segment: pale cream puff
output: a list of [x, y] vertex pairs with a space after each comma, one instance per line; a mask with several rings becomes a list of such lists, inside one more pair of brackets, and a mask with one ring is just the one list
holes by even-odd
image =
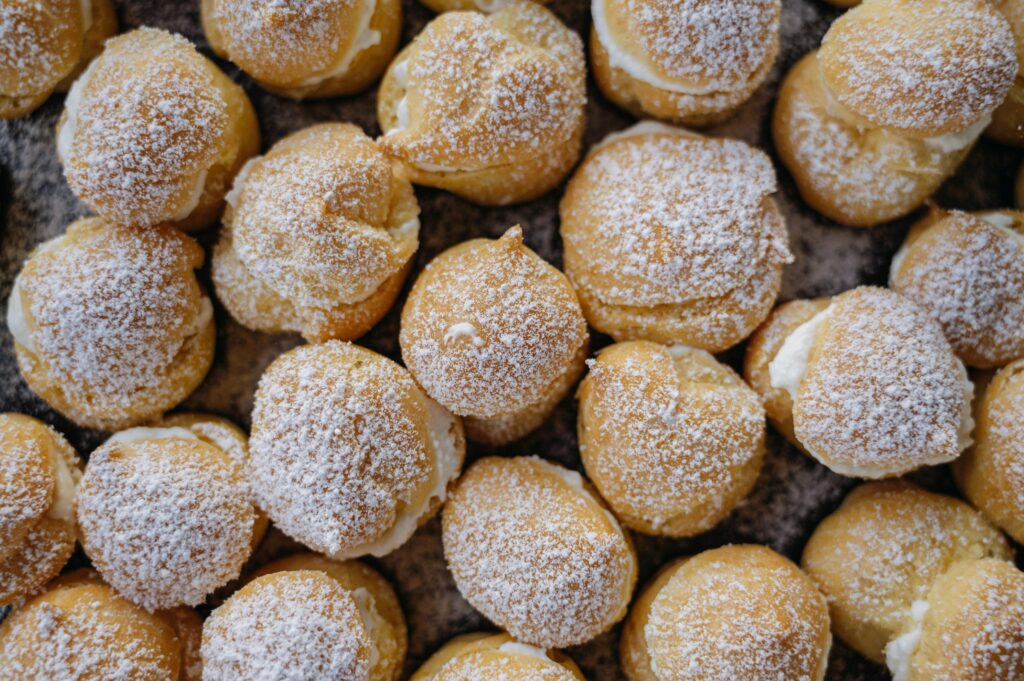
[[32, 417], [13, 413], [2, 413], [0, 417], [0, 606], [12, 604], [36, 592], [61, 570], [73, 553], [76, 542], [74, 511], [76, 488], [81, 477], [81, 464], [75, 450], [57, 431]]
[[474, 239], [455, 246], [437, 256], [417, 278], [402, 312], [399, 338], [404, 362], [424, 390], [447, 409], [464, 418], [469, 439], [492, 445], [510, 442], [537, 428], [573, 386], [583, 371], [588, 348], [588, 332], [578, 299], [566, 277], [523, 244], [523, 230], [517, 225], [496, 240]]
[[820, 49], [804, 57], [787, 75], [779, 91], [772, 127], [775, 145], [805, 201], [826, 217], [849, 226], [869, 227], [910, 213], [935, 191], [963, 160], [1005, 97], [1018, 71], [1013, 35], [1005, 18], [986, 0], [932, 0], [924, 3], [901, 0], [868, 0], [841, 16], [826, 34]]
[[589, 364], [589, 372], [578, 390], [579, 407], [577, 425], [580, 454], [588, 476], [622, 523], [643, 533], [670, 536], [690, 536], [708, 530], [728, 515], [753, 487], [761, 469], [765, 446], [765, 413], [759, 397], [738, 375], [707, 352], [683, 346], [668, 347], [645, 341], [628, 341], [605, 348]]
[[591, 0], [593, 23], [590, 41], [590, 61], [597, 83], [605, 96], [638, 117], [649, 116], [683, 125], [702, 126], [722, 120], [732, 114], [764, 82], [778, 54], [781, 7], [779, 0]]
[[465, 443], [460, 420], [422, 392], [407, 370], [381, 355], [352, 344], [334, 341], [298, 347], [278, 357], [261, 377], [255, 398], [250, 443], [250, 464], [255, 500], [281, 531], [309, 547], [337, 560], [390, 553], [408, 540], [419, 526], [433, 516], [446, 498], [449, 485], [458, 477], [465, 454]]
[[991, 122], [985, 131], [985, 135], [1002, 143], [1017, 146], [1024, 146], [1024, 73], [1021, 69], [1024, 64], [1024, 4], [1017, 0], [993, 0], [993, 4], [1008, 21], [1015, 39], [1018, 68], [1018, 73], [1004, 101], [993, 113]]
[[926, 216], [914, 225], [892, 262], [889, 277], [889, 287], [913, 300], [937, 320], [957, 355], [968, 365], [979, 368], [996, 368], [1024, 355], [1024, 213], [1008, 210], [969, 213], [943, 210], [933, 207]]
[[409, 681], [475, 681], [482, 679], [509, 681], [585, 681], [583, 674], [571, 659], [558, 651], [550, 651], [517, 641], [507, 633], [472, 633], [458, 636], [450, 641], [428, 659], [411, 677]]
[[460, 593], [483, 615], [523, 643], [544, 648], [557, 648], [584, 643], [606, 631], [625, 616], [637, 577], [637, 559], [631, 540], [582, 475], [536, 457], [486, 458], [478, 460], [463, 474], [442, 513], [445, 557]]
[[562, 180], [578, 159], [585, 124], [586, 70], [581, 39], [548, 10], [529, 0], [510, 0], [494, 13], [448, 12], [437, 17], [393, 60], [380, 86], [377, 103], [378, 122], [384, 133], [379, 142], [386, 153], [398, 161], [414, 183], [445, 189], [478, 204], [495, 205], [523, 202], [546, 193]]
[[897, 476], [927, 465], [935, 465], [955, 459], [969, 444], [973, 421], [970, 410], [973, 388], [963, 363], [955, 356], [938, 323], [911, 300], [886, 288], [858, 287], [827, 300], [791, 302], [778, 308], [752, 338], [743, 371], [748, 381], [764, 398], [767, 415], [794, 444], [834, 472], [852, 477], [875, 478]]
[[591, 325], [618, 340], [645, 339], [667, 344], [682, 344], [718, 353], [748, 336], [768, 314], [780, 289], [784, 264], [792, 261], [784, 219], [771, 195], [776, 191], [776, 175], [767, 155], [737, 140], [707, 138], [658, 123], [645, 122], [610, 136], [591, 151], [568, 185], [560, 209], [565, 268]]
[[202, 26], [212, 49], [220, 56], [233, 62], [269, 91], [296, 99], [328, 97], [355, 94], [369, 87], [382, 73], [394, 54], [401, 33], [402, 13], [400, 0], [320, 0], [300, 2], [280, 2], [276, 0], [201, 0]]
[[117, 20], [111, 0], [82, 0], [75, 2], [64, 0], [39, 0], [31, 2], [20, 0], [0, 0], [0, 119], [14, 118], [27, 114], [39, 106], [55, 91], [66, 92], [73, 80], [102, 49], [102, 43], [116, 32]]
[[185, 231], [201, 230], [219, 219], [230, 183], [245, 161], [259, 150], [259, 131], [254, 111], [245, 92], [183, 37], [152, 28], [140, 28], [108, 41], [101, 53], [71, 87], [57, 129], [57, 150], [68, 184], [81, 201], [103, 218], [119, 225], [144, 227], [169, 221]]
[[827, 602], [809, 578], [792, 562], [766, 547], [754, 545], [729, 545], [676, 561], [664, 567], [639, 596], [624, 627], [620, 645], [620, 660], [629, 681], [722, 681], [783, 679], [823, 681], [832, 642]]
[[215, 333], [211, 304], [195, 276], [205, 254], [197, 242], [168, 226], [139, 229], [113, 226], [98, 218], [84, 218], [70, 225], [63, 236], [43, 243], [32, 252], [15, 281], [8, 303], [7, 317], [21, 374], [32, 390], [62, 414], [80, 426], [112, 431], [152, 420], [184, 400], [203, 380], [213, 360]]
[[248, 328], [265, 332], [299, 332], [312, 343], [331, 339], [352, 340], [366, 333], [389, 309], [401, 289], [418, 246], [419, 209], [411, 184], [394, 170], [391, 163], [372, 140], [353, 124], [327, 123], [310, 127], [281, 139], [266, 155], [251, 160], [237, 176], [228, 197], [222, 231], [212, 257], [212, 275], [218, 297], [236, 320]]

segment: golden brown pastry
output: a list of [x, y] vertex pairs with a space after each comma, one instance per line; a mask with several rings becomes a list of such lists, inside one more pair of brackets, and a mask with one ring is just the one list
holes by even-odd
[[645, 341], [629, 341], [604, 348], [590, 364], [589, 372], [578, 390], [579, 409], [577, 423], [580, 453], [587, 475], [624, 525], [644, 533], [669, 536], [690, 536], [707, 530], [727, 516], [755, 485], [764, 458], [765, 414], [759, 397], [738, 375], [707, 352], [683, 346], [668, 347]]
[[171, 626], [177, 636], [180, 648], [180, 669], [178, 677], [179, 681], [202, 681], [202, 675], [201, 642], [203, 621], [194, 609], [182, 606], [156, 613], [161, 619]]
[[254, 111], [244, 91], [182, 37], [152, 28], [140, 28], [109, 41], [101, 54], [75, 82], [70, 91], [57, 130], [57, 150], [68, 182], [76, 196], [98, 215], [115, 224], [144, 227], [170, 221], [187, 232], [211, 226], [220, 216], [225, 195], [242, 164], [259, 149], [259, 131]]
[[612, 134], [591, 151], [570, 182], [561, 204], [561, 233], [565, 247], [565, 267], [592, 326], [618, 340], [645, 339], [667, 344], [683, 344], [719, 353], [749, 335], [768, 314], [780, 289], [783, 265], [792, 261], [784, 219], [771, 195], [776, 189], [776, 175], [767, 155], [737, 140], [705, 138], [684, 130], [645, 121], [622, 132]]
[[517, 225], [496, 240], [476, 239], [454, 246], [436, 257], [418, 277], [401, 314], [400, 342], [404, 362], [423, 389], [449, 410], [465, 419], [467, 434], [473, 440], [492, 445], [510, 442], [536, 429], [566, 395], [582, 373], [588, 349], [588, 332], [578, 299], [566, 277], [523, 244], [523, 230]]
[[992, 121], [985, 131], [985, 135], [1002, 143], [1017, 146], [1024, 146], [1024, 73], [1020, 70], [1024, 62], [1024, 4], [1017, 0], [992, 0], [992, 3], [1007, 20], [1013, 33], [1016, 45], [1018, 73], [1004, 101], [992, 114]]
[[474, 12], [448, 12], [437, 17], [393, 60], [380, 86], [377, 104], [378, 121], [385, 134], [379, 140], [384, 151], [398, 161], [414, 183], [445, 189], [478, 204], [495, 205], [525, 201], [546, 193], [561, 181], [578, 159], [584, 126], [586, 70], [581, 39], [546, 8], [526, 0], [510, 0], [490, 16]]
[[[499, 10], [508, 4], [511, 0], [419, 0], [422, 4], [436, 12], [477, 10], [486, 13], [494, 12]], [[542, 5], [546, 5], [550, 4], [551, 0], [531, 0]]]
[[548, 651], [516, 641], [512, 636], [504, 633], [472, 633], [458, 636], [447, 643], [424, 663], [411, 677], [409, 681], [476, 681], [480, 679], [507, 681], [585, 681], [583, 674], [571, 659], [557, 651]]

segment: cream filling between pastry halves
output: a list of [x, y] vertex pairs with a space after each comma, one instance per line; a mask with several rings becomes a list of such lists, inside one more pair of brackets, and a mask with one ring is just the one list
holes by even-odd
[[[391, 135], [404, 131], [409, 127], [410, 117], [408, 98], [409, 70], [408, 59], [404, 59], [393, 67], [391, 75], [395, 80], [397, 86], [402, 90], [403, 94], [396, 104], [395, 111], [396, 125], [386, 131], [384, 135]], [[455, 167], [418, 161], [407, 160], [406, 162], [420, 170], [427, 172], [459, 172], [463, 169]]]
[[55, 495], [54, 500], [48, 512], [48, 516], [54, 519], [68, 522], [72, 520], [73, 514], [73, 506], [76, 493], [76, 483], [69, 465], [63, 456], [55, 448], [52, 452], [52, 460], [55, 472]]
[[335, 64], [326, 71], [310, 77], [300, 82], [299, 87], [294, 90], [300, 92], [305, 89], [310, 89], [331, 78], [345, 75], [349, 70], [356, 56], [362, 51], [379, 43], [382, 38], [381, 32], [369, 27], [376, 11], [377, 5], [376, 0], [363, 0], [357, 20], [357, 33], [356, 38], [345, 52], [341, 54]]
[[381, 617], [376, 607], [375, 601], [371, 593], [365, 587], [358, 587], [350, 592], [362, 619], [369, 641], [369, 666], [371, 670], [380, 662], [380, 655], [377, 645], [380, 634], [380, 621]]
[[164, 439], [175, 439], [198, 440], [198, 436], [189, 429], [175, 426], [166, 428], [154, 427], [135, 427], [120, 431], [109, 438], [105, 443], [132, 443], [142, 441]]
[[910, 611], [913, 625], [910, 630], [890, 641], [885, 648], [885, 654], [886, 664], [893, 676], [893, 681], [906, 681], [909, 675], [911, 658], [917, 649], [921, 639], [923, 618], [930, 608], [930, 604], [925, 599], [913, 602]]
[[548, 662], [552, 661], [545, 650], [539, 648], [534, 646], [516, 641], [508, 641], [499, 646], [497, 650], [514, 655], [523, 655], [540, 659]]

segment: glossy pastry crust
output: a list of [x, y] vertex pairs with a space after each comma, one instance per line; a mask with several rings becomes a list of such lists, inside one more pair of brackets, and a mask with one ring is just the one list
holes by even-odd
[[507, 633], [480, 633], [462, 634], [448, 642], [428, 659], [411, 677], [409, 681], [472, 681], [483, 678], [507, 681], [584, 681], [585, 677], [572, 660], [558, 651], [546, 651], [517, 641]]

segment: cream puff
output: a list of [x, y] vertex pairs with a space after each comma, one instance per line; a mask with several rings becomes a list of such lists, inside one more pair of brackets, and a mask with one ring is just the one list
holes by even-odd
[[893, 260], [889, 277], [889, 287], [913, 300], [937, 320], [957, 355], [968, 365], [979, 368], [996, 368], [1024, 355], [1024, 213], [1009, 210], [969, 213], [932, 208], [926, 216], [915, 224]]
[[1004, 101], [993, 113], [991, 122], [985, 131], [986, 136], [1002, 143], [1017, 146], [1024, 146], [1024, 74], [1020, 68], [1024, 63], [1024, 4], [1016, 0], [994, 0], [993, 4], [1008, 21], [1015, 39], [1018, 68], [1018, 73]]
[[443, 406], [464, 419], [469, 438], [492, 446], [518, 439], [538, 427], [573, 386], [583, 370], [588, 348], [588, 332], [578, 299], [566, 277], [523, 244], [523, 230], [517, 225], [496, 240], [474, 239], [455, 246], [436, 257], [418, 277], [403, 308], [399, 338], [404, 362], [423, 389]]
[[63, 0], [41, 0], [30, 2], [19, 0], [0, 0], [0, 119], [9, 119], [25, 115], [38, 107], [55, 91], [66, 92], [73, 80], [102, 49], [102, 43], [116, 32], [117, 20], [111, 0], [82, 0], [78, 2]]
[[844, 225], [868, 227], [908, 214], [923, 203], [957, 167], [991, 119], [992, 113], [1003, 101], [1018, 71], [1014, 39], [1007, 21], [988, 0], [936, 0], [912, 3], [902, 0], [868, 0], [841, 16], [825, 35], [820, 50], [808, 54], [789, 73], [780, 87], [772, 124], [775, 145], [804, 199], [818, 212]]
[[111, 431], [150, 421], [184, 400], [200, 384], [212, 363], [215, 337], [212, 307], [194, 273], [202, 264], [204, 252], [197, 242], [168, 226], [139, 229], [114, 226], [98, 218], [84, 218], [70, 225], [63, 236], [43, 243], [32, 252], [15, 281], [8, 303], [7, 321], [22, 376], [32, 390], [62, 414], [80, 426]]
[[201, 0], [201, 11], [203, 28], [210, 45], [218, 55], [233, 62], [269, 91], [296, 99], [328, 97], [355, 94], [369, 87], [381, 74], [394, 54], [401, 32], [402, 13], [400, 0], [325, 0], [285, 3], [274, 0]]
[[743, 374], [764, 399], [767, 415], [794, 444], [834, 472], [852, 477], [875, 478], [897, 476], [916, 469], [953, 460], [969, 445], [973, 422], [970, 411], [973, 388], [963, 363], [955, 356], [938, 323], [911, 300], [886, 288], [860, 287], [823, 301], [800, 301], [780, 306], [758, 331], [749, 345]]
[[472, 633], [458, 636], [446, 644], [426, 661], [411, 677], [409, 681], [467, 681], [481, 679], [500, 679], [504, 681], [585, 681], [583, 674], [571, 659], [557, 651], [549, 651], [516, 641], [512, 636], [504, 633]]
[[301, 346], [279, 356], [262, 375], [256, 392], [250, 443], [250, 464], [256, 501], [281, 531], [318, 552], [339, 560], [369, 555], [384, 556], [400, 546], [439, 509], [459, 472], [465, 455], [465, 442], [460, 420], [422, 392], [407, 370], [381, 355], [352, 344], [332, 341], [323, 344]]
[[0, 606], [12, 604], [36, 592], [61, 570], [73, 553], [76, 542], [74, 511], [76, 488], [81, 477], [81, 465], [75, 449], [57, 431], [32, 417], [13, 413], [0, 414]]
[[57, 128], [57, 150], [68, 184], [81, 201], [103, 218], [119, 225], [145, 227], [169, 221], [185, 231], [201, 230], [219, 219], [230, 183], [245, 161], [259, 150], [259, 132], [255, 114], [246, 93], [183, 37], [152, 28], [140, 28], [112, 39], [71, 88]]
[[499, 205], [527, 201], [549, 191], [563, 179], [578, 159], [585, 121], [586, 70], [581, 39], [548, 10], [529, 0], [510, 0], [494, 13], [449, 12], [436, 17], [391, 63], [380, 86], [377, 103], [378, 121], [384, 134], [380, 139], [381, 148], [399, 163], [414, 183], [445, 189], [478, 204]]
[[418, 246], [419, 208], [410, 182], [393, 170], [392, 164], [372, 140], [353, 124], [328, 123], [312, 126], [281, 139], [268, 153], [245, 164], [228, 196], [222, 231], [212, 257], [212, 275], [218, 297], [236, 320], [249, 329], [266, 332], [298, 332], [312, 343], [331, 339], [352, 340], [366, 333], [390, 308], [402, 286]]
[[765, 447], [765, 413], [759, 397], [738, 375], [707, 352], [680, 345], [668, 347], [645, 341], [628, 341], [605, 348], [589, 364], [589, 372], [577, 392], [579, 407], [577, 424], [580, 453], [587, 475], [623, 524], [643, 533], [678, 537], [694, 535], [707, 530], [727, 516], [752, 488], [761, 470]]
[[536, 457], [488, 458], [478, 460], [463, 474], [442, 513], [444, 555], [459, 591], [483, 615], [523, 643], [544, 648], [557, 648], [584, 643], [606, 631], [625, 616], [637, 577], [637, 559], [631, 540], [582, 475]]
[[635, 602], [623, 630], [620, 646], [620, 659], [628, 681], [672, 681], [682, 679], [698, 681], [719, 681], [785, 679], [823, 681], [832, 642], [827, 602], [809, 578], [793, 563], [766, 547], [754, 545], [729, 545], [676, 561], [663, 568]]
[[728, 117], [764, 82], [778, 54], [781, 6], [778, 0], [591, 0], [593, 23], [590, 40], [590, 61], [597, 83], [605, 96], [637, 117], [649, 116], [683, 125], [698, 126], [708, 125]]

